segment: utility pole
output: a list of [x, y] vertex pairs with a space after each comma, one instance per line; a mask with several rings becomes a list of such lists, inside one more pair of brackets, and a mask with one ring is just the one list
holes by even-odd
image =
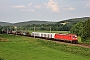
[[16, 26], [14, 27], [16, 31], [16, 36], [17, 34], [17, 27]]
[[8, 33], [8, 27], [7, 29], [7, 35]]
[[51, 32], [51, 25], [50, 27], [50, 34]]
[[[35, 31], [35, 25], [34, 27], [34, 33]], [[35, 32], [34, 34], [34, 39], [35, 37]]]

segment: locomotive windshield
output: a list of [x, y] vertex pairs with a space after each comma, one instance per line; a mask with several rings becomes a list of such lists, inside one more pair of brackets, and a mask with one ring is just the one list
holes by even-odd
[[77, 38], [77, 36], [72, 36], [73, 38]]

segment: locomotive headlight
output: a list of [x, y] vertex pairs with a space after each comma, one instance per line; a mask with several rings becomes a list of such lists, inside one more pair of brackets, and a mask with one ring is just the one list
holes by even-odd
[[75, 37], [77, 37], [76, 35]]
[[73, 39], [74, 39], [74, 38], [73, 37]]

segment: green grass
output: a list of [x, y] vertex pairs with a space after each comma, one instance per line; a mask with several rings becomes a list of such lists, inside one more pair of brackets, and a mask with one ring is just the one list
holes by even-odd
[[[70, 32], [68, 31], [51, 31], [51, 33], [66, 33], [66, 34]], [[35, 31], [36, 32], [43, 32], [50, 33], [50, 31]], [[29, 31], [30, 33], [35, 32], [33, 31]]]
[[90, 44], [90, 38], [89, 38], [85, 41], [83, 41], [83, 43], [88, 44]]
[[0, 38], [4, 38], [8, 40], [5, 42], [0, 42], [0, 60], [2, 59], [5, 60], [90, 60], [90, 50], [89, 48], [85, 48], [73, 46], [60, 44], [50, 41], [47, 41], [43, 39], [38, 39], [27, 37], [21, 36], [7, 35], [0, 35]]

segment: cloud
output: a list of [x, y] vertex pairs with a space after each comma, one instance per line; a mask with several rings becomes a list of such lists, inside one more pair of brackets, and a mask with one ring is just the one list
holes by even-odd
[[77, 1], [88, 1], [86, 0], [74, 0]]
[[31, 12], [34, 12], [36, 10], [30, 9]]
[[29, 12], [35, 12], [35, 10], [31, 9], [24, 9], [20, 11]]
[[86, 7], [90, 8], [90, 2], [86, 4]]
[[28, 6], [31, 6], [32, 4], [33, 3], [29, 3]]
[[11, 6], [14, 8], [25, 8], [27, 7], [23, 5], [20, 5], [16, 6]]
[[51, 0], [46, 4], [45, 2], [45, 4], [47, 7], [48, 8], [52, 9], [53, 12], [59, 12], [58, 2], [53, 2], [53, 0]]
[[41, 5], [37, 5], [34, 7], [40, 9], [41, 7]]
[[66, 10], [75, 10], [75, 8], [68, 6], [65, 8], [62, 9]]
[[39, 17], [41, 17], [41, 15], [39, 14], [36, 15]]

